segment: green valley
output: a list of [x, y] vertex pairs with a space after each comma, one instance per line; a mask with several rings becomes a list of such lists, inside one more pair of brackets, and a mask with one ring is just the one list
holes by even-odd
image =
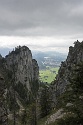
[[39, 77], [40, 81], [50, 83], [57, 78], [56, 77], [56, 76], [58, 72], [59, 68], [60, 67], [53, 67], [55, 68], [50, 67], [46, 67], [46, 69], [40, 70], [39, 73]]

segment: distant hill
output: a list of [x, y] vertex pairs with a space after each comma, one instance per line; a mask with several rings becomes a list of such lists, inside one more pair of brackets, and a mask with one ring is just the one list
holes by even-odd
[[9, 55], [9, 50], [11, 53], [12, 49], [13, 48], [0, 48], [0, 53], [4, 58], [8, 53]]
[[48, 66], [52, 67], [56, 67], [60, 66], [61, 62], [65, 60], [67, 56], [66, 54], [58, 53], [60, 52], [51, 51], [41, 52], [39, 51], [35, 52], [36, 51], [32, 52], [33, 54], [33, 58], [35, 58], [38, 62], [38, 63], [40, 70], [43, 69], [44, 69]]

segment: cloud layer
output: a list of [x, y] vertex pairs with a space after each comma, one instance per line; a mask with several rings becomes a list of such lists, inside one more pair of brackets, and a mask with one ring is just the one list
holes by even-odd
[[66, 35], [79, 34], [80, 31], [82, 35], [83, 30], [82, 25], [83, 27], [83, 0], [44, 0], [0, 0], [0, 35], [16, 35], [23, 36], [21, 35], [30, 36], [35, 36], [33, 35], [40, 36], [49, 36], [47, 35], [54, 36], [60, 36]]
[[66, 53], [68, 52], [68, 48], [71, 44], [73, 47], [73, 44], [75, 40], [73, 41], [72, 39], [68, 40], [63, 38], [64, 39], [60, 38], [55, 39], [57, 38], [52, 36], [51, 37], [45, 36], [40, 36], [42, 37], [38, 36], [33, 37], [35, 36], [26, 37], [28, 36], [23, 37], [19, 36], [0, 36], [0, 48], [7, 48], [7, 50], [12, 48], [12, 49], [17, 46], [21, 45], [21, 46], [25, 45], [29, 47], [30, 49], [36, 51], [34, 50], [39, 51], [58, 51], [62, 53]]
[[75, 40], [77, 39], [82, 40], [83, 38], [83, 0], [0, 0], [0, 47], [13, 47], [19, 45], [24, 45], [24, 44], [30, 47], [32, 48], [30, 49], [50, 49], [61, 48], [61, 47], [65, 49], [72, 45]]

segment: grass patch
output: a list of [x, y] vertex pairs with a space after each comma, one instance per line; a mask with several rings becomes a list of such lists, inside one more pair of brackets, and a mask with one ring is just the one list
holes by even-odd
[[59, 68], [60, 67], [53, 67], [55, 68], [48, 67], [44, 70], [40, 70], [39, 73], [39, 77], [40, 81], [50, 83], [57, 78], [56, 77], [56, 76], [58, 72]]

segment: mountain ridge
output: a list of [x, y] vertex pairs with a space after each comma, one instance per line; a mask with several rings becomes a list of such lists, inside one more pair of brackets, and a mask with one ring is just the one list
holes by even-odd
[[[74, 43], [74, 47], [70, 46], [69, 48], [69, 52], [67, 58], [64, 62], [62, 62], [56, 78], [51, 84], [52, 85], [48, 85], [48, 83], [41, 83], [38, 78], [39, 72], [39, 68], [37, 62], [32, 57], [31, 51], [28, 48], [19, 46], [16, 50], [9, 54], [9, 56], [6, 56], [6, 59], [0, 56], [0, 69], [1, 67], [0, 74], [1, 74], [0, 79], [1, 87], [0, 89], [3, 91], [0, 91], [0, 113], [1, 111], [0, 118], [0, 123], [4, 125], [13, 125], [13, 122], [18, 125], [25, 125], [23, 124], [30, 125], [65, 125], [82, 125], [83, 123], [83, 104], [82, 106], [83, 98], [83, 75], [82, 77], [83, 71], [83, 41], [81, 42], [80, 43], [78, 40]], [[25, 77], [29, 78], [27, 83], [27, 78], [25, 80]], [[41, 123], [42, 119], [46, 119], [43, 122], [42, 121]], [[30, 86], [25, 86], [28, 84]], [[15, 75], [16, 77], [16, 82], [15, 79]], [[15, 58], [12, 57], [15, 56]], [[2, 102], [3, 99], [3, 104]]]

